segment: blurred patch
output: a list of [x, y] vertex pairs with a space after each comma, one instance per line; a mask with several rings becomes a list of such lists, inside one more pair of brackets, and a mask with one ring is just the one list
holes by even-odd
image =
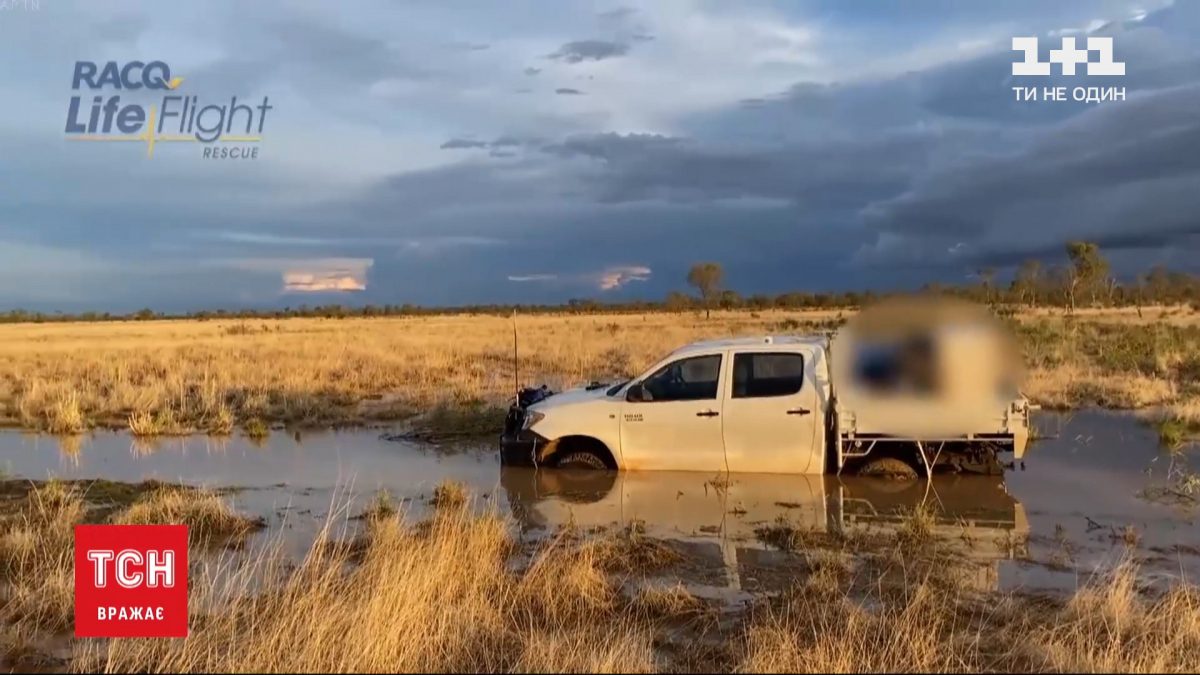
[[869, 408], [873, 417], [893, 417], [889, 421], [917, 433], [959, 427], [964, 418], [977, 418], [981, 415], [1001, 415], [1011, 401], [1018, 396], [1024, 373], [1012, 333], [983, 306], [945, 298], [914, 297], [888, 300], [862, 310], [839, 331], [831, 348], [831, 361], [839, 399], [859, 412]]

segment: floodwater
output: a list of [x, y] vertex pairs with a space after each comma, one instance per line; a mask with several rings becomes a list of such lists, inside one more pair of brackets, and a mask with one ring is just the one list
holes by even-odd
[[1188, 451], [1172, 456], [1159, 449], [1154, 432], [1129, 414], [1087, 410], [1073, 413], [1039, 413], [1034, 421], [1041, 435], [1026, 456], [1025, 469], [1017, 467], [1002, 478], [939, 476], [932, 481], [896, 482], [852, 477], [679, 473], [576, 474], [501, 468], [492, 445], [447, 448], [388, 440], [379, 430], [275, 433], [259, 444], [238, 436], [222, 440], [199, 436], [142, 443], [122, 433], [99, 432], [77, 440], [10, 432], [0, 432], [0, 471], [12, 478], [108, 479], [135, 483], [149, 479], [201, 486], [237, 488], [230, 496], [238, 510], [265, 516], [269, 526], [258, 539], [283, 542], [290, 552], [302, 553], [327, 519], [348, 524], [378, 490], [386, 489], [413, 518], [424, 514], [434, 487], [445, 480], [457, 480], [513, 518], [524, 537], [536, 538], [568, 522], [580, 527], [636, 526], [645, 536], [668, 541], [687, 554], [691, 588], [726, 596], [773, 589], [787, 578], [793, 556], [780, 551], [764, 533], [784, 527], [802, 533], [870, 536], [897, 532], [919, 506], [934, 515], [931, 531], [938, 543], [953, 548], [968, 571], [963, 577], [983, 589], [1028, 590], [1070, 590], [1085, 582], [1090, 574], [1131, 558], [1139, 563], [1143, 580], [1151, 583], [1200, 578], [1200, 505], [1186, 493]]

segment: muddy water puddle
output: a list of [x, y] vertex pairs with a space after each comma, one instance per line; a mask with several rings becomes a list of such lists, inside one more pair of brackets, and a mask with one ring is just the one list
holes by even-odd
[[780, 588], [819, 565], [867, 556], [887, 562], [897, 542], [940, 551], [962, 584], [984, 590], [1072, 590], [1094, 572], [1133, 557], [1147, 582], [1200, 578], [1200, 508], [1193, 498], [1187, 461], [1197, 450], [1169, 456], [1158, 448], [1154, 432], [1131, 415], [1098, 411], [1040, 414], [1035, 422], [1043, 437], [1030, 448], [1024, 470], [1017, 468], [1003, 478], [938, 476], [934, 480], [908, 483], [835, 476], [712, 475], [689, 473], [574, 474], [502, 469], [490, 444], [444, 448], [387, 440], [376, 430], [273, 434], [259, 443], [243, 438], [184, 437], [149, 444], [108, 431], [70, 440], [11, 432], [0, 433], [0, 470], [10, 479], [105, 479], [132, 483], [148, 480], [237, 489], [229, 496], [239, 510], [264, 517], [269, 524], [256, 541], [280, 542], [299, 556], [328, 518], [348, 526], [380, 489], [385, 491], [414, 519], [426, 514], [434, 487], [446, 480], [458, 481], [511, 517], [526, 541], [546, 536], [568, 523], [583, 531], [613, 529], [666, 544], [679, 555], [663, 578], [683, 581], [697, 595], [730, 600]]

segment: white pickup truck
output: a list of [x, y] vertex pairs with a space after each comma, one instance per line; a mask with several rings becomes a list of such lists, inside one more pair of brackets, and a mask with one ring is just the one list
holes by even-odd
[[[598, 385], [552, 394], [545, 390], [525, 390], [510, 410], [500, 442], [503, 465], [608, 469], [816, 474], [847, 471], [914, 477], [942, 471], [1002, 473], [1006, 460], [1022, 458], [1029, 438], [1029, 400], [965, 363], [960, 350], [944, 348], [968, 332], [952, 329], [919, 343], [927, 353], [941, 353], [933, 360], [966, 376], [967, 395], [951, 390], [950, 395], [925, 396], [911, 387], [873, 389], [873, 383], [888, 383], [891, 371], [912, 360], [906, 354], [846, 346], [850, 337], [754, 337], [699, 342], [677, 349], [628, 382]], [[830, 360], [840, 348], [846, 348], [841, 368]]]

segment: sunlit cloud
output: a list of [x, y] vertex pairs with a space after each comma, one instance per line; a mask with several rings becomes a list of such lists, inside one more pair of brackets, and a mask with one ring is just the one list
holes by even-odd
[[373, 265], [373, 260], [348, 258], [304, 261], [300, 264], [283, 272], [284, 292], [343, 292], [364, 291], [367, 287], [367, 270]]
[[651, 274], [651, 268], [643, 266], [627, 266], [623, 267], [611, 267], [600, 274], [598, 282], [599, 289], [604, 291], [620, 288], [631, 282], [643, 282], [648, 280]]
[[366, 284], [365, 279], [346, 274], [326, 273], [319, 274], [306, 272], [288, 272], [283, 275], [285, 292], [338, 292], [361, 291], [366, 290]]
[[257, 258], [230, 261], [231, 266], [247, 271], [278, 272], [282, 279], [282, 293], [343, 292], [365, 291], [367, 287], [367, 272], [375, 262], [369, 258], [325, 258], [303, 259], [275, 258]]
[[569, 284], [592, 286], [603, 292], [620, 288], [630, 283], [649, 280], [652, 270], [647, 266], [610, 266], [598, 272], [562, 275], [550, 273], [541, 273], [514, 275], [508, 275], [507, 280], [514, 282], [565, 282]]

